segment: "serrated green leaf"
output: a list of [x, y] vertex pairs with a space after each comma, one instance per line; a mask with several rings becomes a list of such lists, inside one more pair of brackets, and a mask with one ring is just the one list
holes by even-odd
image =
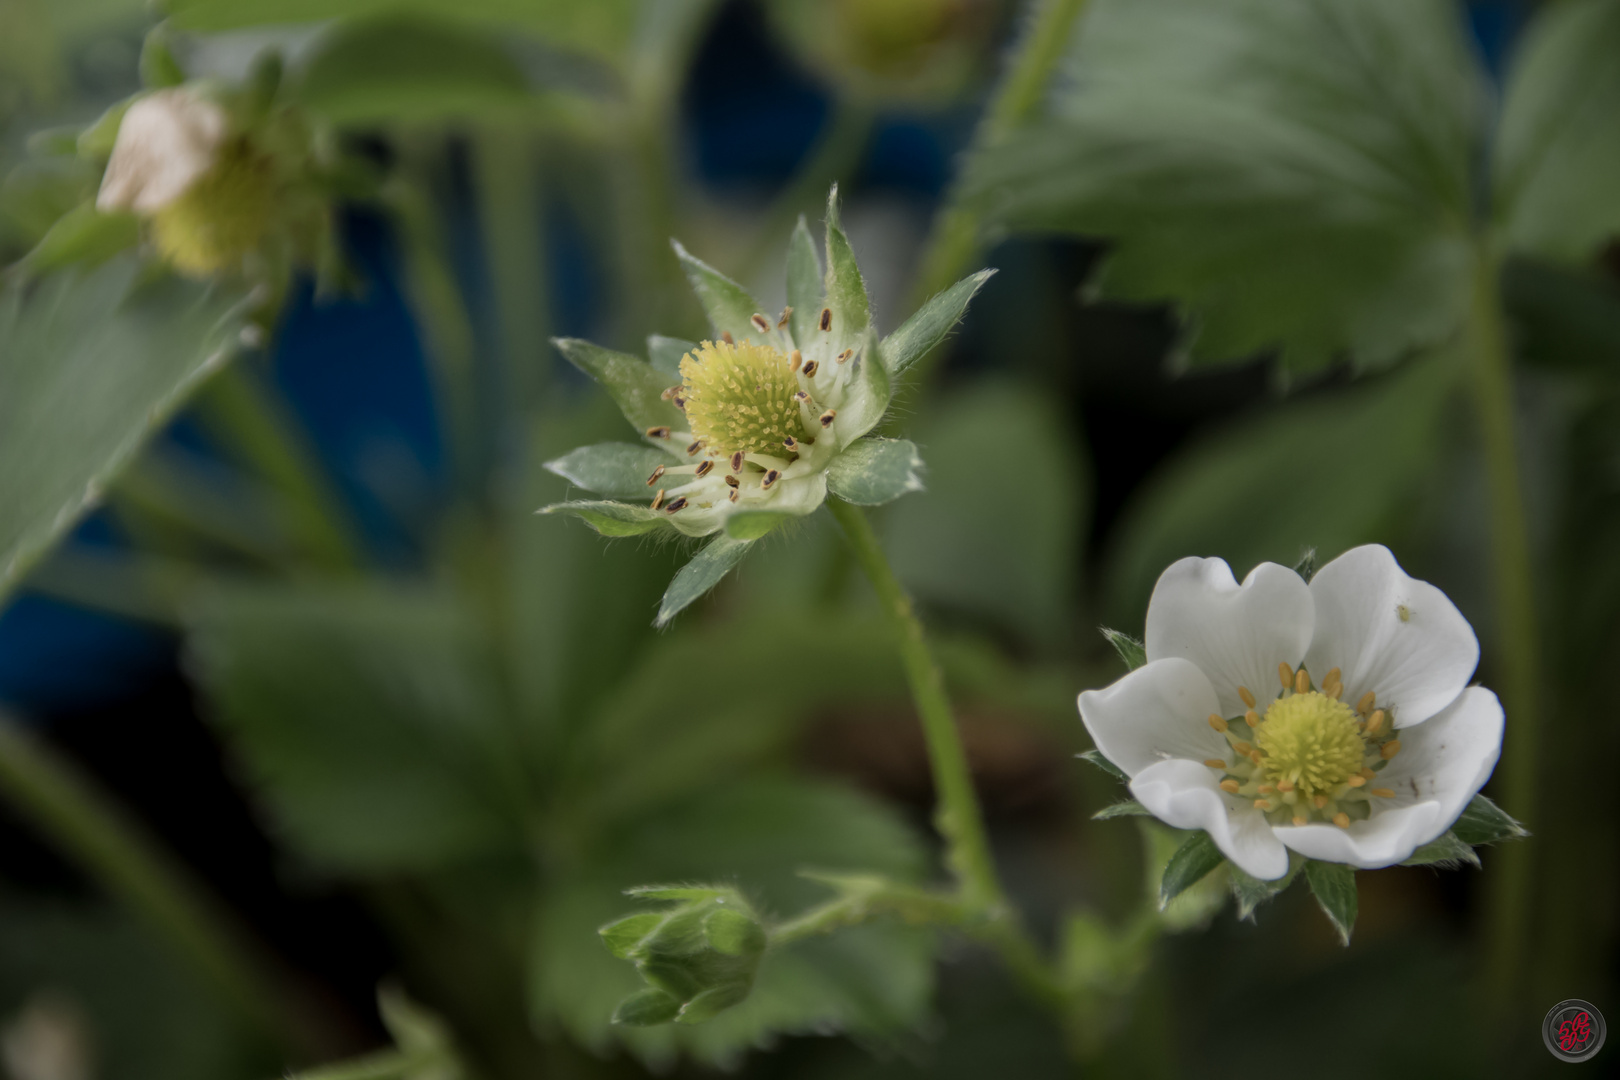
[[15, 265], [22, 274], [35, 275], [63, 268], [75, 263], [94, 267], [138, 243], [140, 238], [139, 218], [132, 214], [119, 212], [103, 214], [90, 202], [77, 207], [58, 219], [42, 239]]
[[1165, 867], [1159, 890], [1159, 903], [1161, 910], [1184, 891], [1195, 885], [1225, 862], [1225, 857], [1208, 834], [1202, 831], [1194, 831], [1182, 844], [1169, 859]]
[[795, 343], [801, 347], [812, 339], [818, 328], [819, 313], [823, 305], [823, 272], [820, 259], [805, 218], [801, 215], [790, 240], [787, 261], [787, 303], [794, 309], [790, 318], [790, 326]]
[[1308, 859], [1304, 867], [1304, 874], [1316, 898], [1346, 947], [1350, 942], [1357, 915], [1358, 902], [1354, 868], [1345, 865]]
[[1144, 643], [1122, 632], [1106, 627], [1099, 627], [1099, 631], [1108, 643], [1113, 647], [1128, 670], [1133, 671], [1147, 663]]
[[1230, 887], [1237, 905], [1237, 914], [1240, 919], [1251, 921], [1258, 906], [1284, 891], [1293, 883], [1303, 866], [1303, 860], [1296, 856], [1291, 856], [1289, 870], [1282, 878], [1271, 880], [1256, 879], [1247, 874], [1235, 865], [1228, 864]]
[[743, 286], [689, 253], [678, 241], [671, 240], [671, 245], [682, 266], [683, 270], [708, 318], [715, 337], [728, 332], [736, 342], [760, 338], [760, 332], [751, 324], [751, 316], [764, 311], [763, 307]]
[[1275, 348], [1285, 368], [1308, 372], [1346, 355], [1360, 368], [1380, 367], [1451, 336], [1467, 308], [1471, 268], [1472, 172], [1481, 131], [1482, 82], [1455, 5], [1447, 0], [1372, 0], [1326, 5], [1273, 0], [1097, 0], [1088, 11], [1068, 75], [1056, 95], [1053, 120], [1032, 127], [974, 163], [972, 189], [991, 199], [1001, 219], [1030, 228], [1052, 228], [1115, 241], [1094, 285], [1102, 295], [1127, 301], [1174, 302], [1188, 319], [1187, 353], [1193, 362], [1231, 361]]
[[611, 1023], [634, 1027], [660, 1025], [674, 1020], [681, 1010], [682, 1004], [677, 998], [661, 990], [649, 987], [627, 997], [617, 1006], [612, 1015]]
[[579, 517], [604, 537], [621, 537], [639, 535], [663, 528], [674, 529], [667, 513], [652, 510], [649, 506], [607, 501], [574, 501], [548, 505], [538, 512], [548, 514], [567, 514]]
[[732, 540], [749, 541], [761, 538], [799, 515], [785, 512], [759, 510], [761, 511], [740, 511], [732, 514], [725, 521], [724, 534]]
[[654, 446], [618, 443], [602, 443], [578, 448], [562, 457], [543, 463], [547, 470], [587, 490], [598, 494], [622, 498], [648, 497], [649, 487], [647, 479], [659, 466], [671, 464], [671, 454]]
[[1465, 844], [1476, 846], [1505, 840], [1525, 838], [1530, 832], [1486, 796], [1476, 794], [1456, 821], [1452, 824], [1450, 832]]
[[[609, 350], [582, 339], [554, 338], [553, 345], [573, 364], [600, 384], [619, 406], [626, 419], [644, 438], [647, 430], [666, 426], [675, 431], [686, 430], [685, 415], [661, 394], [673, 384], [671, 380], [645, 361], [630, 355]], [[648, 439], [661, 447], [663, 442]]]
[[1458, 839], [1454, 833], [1449, 831], [1440, 837], [1417, 849], [1402, 865], [1414, 866], [1436, 864], [1453, 867], [1466, 863], [1478, 868], [1482, 864], [1472, 846]]
[[292, 97], [313, 114], [339, 125], [442, 121], [446, 119], [522, 113], [536, 104], [523, 71], [493, 33], [418, 13], [390, 16], [345, 24], [322, 38], [291, 88]]
[[0, 597], [7, 593], [46, 550], [92, 508], [153, 431], [167, 421], [204, 378], [227, 361], [239, 344], [242, 294], [225, 285], [206, 287], [168, 277], [143, 279], [138, 262], [125, 255], [92, 270], [70, 269], [46, 276], [26, 287], [14, 283], [0, 292]]
[[1150, 811], [1133, 798], [1114, 803], [1091, 815], [1093, 820], [1109, 820], [1122, 817], [1135, 816], [1152, 816]]
[[654, 625], [664, 627], [681, 611], [711, 589], [742, 560], [751, 542], [722, 535], [715, 538], [676, 573], [663, 597]]
[[1565, 262], [1584, 263], [1620, 233], [1620, 130], [1613, 121], [1620, 111], [1620, 6], [1609, 0], [1573, 0], [1539, 9], [1514, 60], [1497, 133], [1494, 158], [1496, 215], [1511, 248]]
[[920, 474], [923, 464], [915, 445], [908, 440], [868, 438], [855, 442], [833, 460], [828, 470], [828, 493], [857, 505], [870, 506], [882, 505], [911, 492], [925, 490]]
[[834, 340], [853, 341], [870, 327], [870, 304], [863, 278], [852, 249], [840, 223], [837, 188], [835, 183], [830, 190], [827, 204], [825, 244], [827, 259], [824, 288], [826, 305], [832, 310], [832, 335]]
[[679, 383], [682, 378], [679, 368], [681, 360], [689, 353], [697, 348], [697, 343], [675, 338], [655, 334], [648, 337], [647, 342], [649, 361], [655, 369], [668, 377], [670, 386]]
[[635, 949], [649, 933], [656, 929], [665, 917], [662, 912], [643, 912], [620, 919], [599, 929], [598, 933], [609, 952], [618, 959], [632, 960]]
[[1095, 749], [1080, 753], [1076, 756], [1086, 761], [1095, 767], [1123, 782], [1129, 782], [1129, 775]]
[[971, 300], [996, 271], [992, 269], [985, 269], [967, 277], [930, 299], [882, 342], [882, 357], [891, 375], [901, 374], [913, 363], [939, 345], [964, 316]]

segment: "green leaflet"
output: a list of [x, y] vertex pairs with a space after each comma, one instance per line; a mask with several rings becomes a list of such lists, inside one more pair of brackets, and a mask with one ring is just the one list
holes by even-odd
[[663, 596], [654, 625], [663, 628], [682, 610], [711, 589], [741, 561], [751, 541], [722, 535], [710, 542], [676, 573]]
[[1192, 362], [1230, 361], [1275, 348], [1289, 370], [1314, 370], [1347, 353], [1360, 368], [1380, 367], [1450, 336], [1466, 309], [1471, 263], [1471, 170], [1481, 132], [1482, 81], [1451, 0], [1361, 0], [1323, 5], [1271, 0], [1096, 0], [1085, 17], [1068, 79], [1056, 94], [1052, 116], [973, 164], [971, 186], [992, 202], [1002, 220], [1025, 227], [1053, 228], [1116, 241], [1095, 285], [1101, 294], [1127, 301], [1173, 302], [1187, 318]]
[[1333, 924], [1344, 945], [1349, 945], [1357, 915], [1358, 903], [1354, 869], [1345, 865], [1308, 859], [1304, 867], [1304, 874], [1321, 907]]
[[1486, 796], [1476, 794], [1451, 828], [1450, 833], [1467, 845], [1478, 845], [1498, 842], [1504, 840], [1525, 838], [1530, 835], [1527, 830]]
[[1100, 633], [1116, 651], [1128, 671], [1133, 671], [1147, 663], [1147, 659], [1143, 642], [1119, 631], [1106, 627], [1099, 627]]
[[823, 295], [823, 273], [819, 256], [805, 219], [801, 215], [790, 240], [787, 262], [787, 304], [793, 308], [790, 324], [794, 341], [801, 345], [811, 340], [817, 330]]
[[1264, 880], [1253, 878], [1234, 865], [1229, 865], [1230, 887], [1236, 903], [1238, 917], [1243, 920], [1254, 922], [1254, 913], [1258, 906], [1284, 891], [1290, 886], [1303, 868], [1304, 860], [1296, 855], [1290, 855], [1289, 871], [1281, 878], [1273, 880]]
[[1512, 248], [1563, 262], [1585, 262], [1620, 231], [1620, 133], [1615, 121], [1620, 105], [1620, 9], [1610, 0], [1575, 0], [1539, 9], [1512, 67], [1494, 150], [1496, 221]]
[[656, 427], [668, 427], [675, 431], [684, 430], [686, 422], [682, 412], [661, 396], [673, 381], [639, 358], [603, 348], [583, 339], [553, 338], [553, 344], [573, 364], [597, 381], [618, 404], [626, 419], [641, 433]]
[[882, 342], [882, 357], [891, 376], [901, 374], [913, 363], [936, 347], [962, 319], [971, 300], [996, 271], [992, 269], [985, 269], [967, 277], [930, 299]]
[[1102, 755], [1100, 751], [1093, 749], [1081, 753], [1076, 756], [1108, 774], [1123, 782], [1129, 782], [1129, 776], [1121, 769], [1111, 761]]
[[135, 215], [119, 212], [104, 214], [96, 210], [93, 202], [86, 202], [59, 218], [37, 245], [18, 262], [17, 269], [28, 276], [64, 268], [76, 263], [92, 267], [135, 245], [140, 237], [139, 220]]
[[825, 278], [825, 302], [832, 312], [832, 332], [834, 339], [852, 342], [870, 327], [870, 305], [863, 278], [848, 239], [841, 227], [836, 183], [829, 192], [826, 216], [826, 240], [827, 266]]
[[579, 517], [603, 536], [618, 537], [638, 535], [666, 527], [673, 530], [674, 526], [668, 514], [653, 510], [644, 505], [634, 505], [609, 501], [576, 501], [555, 504], [542, 508], [540, 513], [564, 513]]
[[239, 343], [241, 295], [225, 287], [206, 287], [165, 276], [143, 280], [138, 262], [125, 255], [92, 270], [71, 267], [26, 286], [14, 284], [0, 293], [0, 596], [9, 591], [41, 555], [95, 504], [153, 431], [163, 424], [207, 375], [227, 361]]
[[1462, 841], [1452, 832], [1448, 831], [1440, 837], [1419, 848], [1401, 864], [1409, 866], [1439, 864], [1450, 868], [1466, 863], [1478, 868], [1482, 864], [1472, 846]]
[[1110, 805], [1092, 815], [1092, 820], [1109, 820], [1121, 817], [1134, 816], [1151, 816], [1151, 812], [1134, 799], [1128, 799]]
[[923, 464], [915, 444], [908, 440], [872, 438], [857, 441], [833, 461], [828, 470], [828, 493], [855, 504], [867, 506], [882, 505], [910, 492], [922, 491], [924, 487], [920, 474]]
[[755, 313], [764, 313], [761, 304], [742, 286], [692, 255], [677, 241], [672, 240], [671, 244], [695, 293], [707, 316], [716, 337], [728, 332], [736, 342], [761, 336], [749, 320]]
[[645, 498], [649, 490], [648, 477], [661, 465], [668, 465], [671, 459], [666, 451], [650, 446], [620, 443], [603, 443], [581, 447], [559, 458], [544, 463], [545, 469], [593, 493], [618, 498]]
[[1200, 830], [1192, 833], [1170, 857], [1163, 873], [1159, 890], [1159, 903], [1161, 910], [1182, 893], [1199, 882], [1223, 863], [1225, 858], [1208, 834]]

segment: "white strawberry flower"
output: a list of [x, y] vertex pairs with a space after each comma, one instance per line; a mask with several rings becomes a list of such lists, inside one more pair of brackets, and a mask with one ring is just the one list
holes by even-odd
[[1467, 621], [1440, 589], [1406, 575], [1387, 548], [1372, 544], [1347, 551], [1306, 581], [1292, 569], [1263, 562], [1240, 585], [1222, 559], [1186, 558], [1167, 568], [1155, 587], [1146, 619], [1146, 663], [1109, 687], [1079, 695], [1080, 716], [1102, 754], [1127, 774], [1132, 793], [1145, 810], [1176, 828], [1204, 830], [1232, 864], [1255, 878], [1274, 881], [1288, 873], [1290, 849], [1305, 858], [1369, 869], [1400, 863], [1447, 832], [1491, 774], [1500, 753], [1505, 717], [1494, 693], [1469, 684], [1478, 660], [1479, 645]]
[[123, 115], [97, 199], [97, 208], [102, 211], [131, 210], [146, 215], [155, 214], [176, 201], [213, 169], [230, 126], [225, 109], [193, 88], [184, 86], [151, 92], [130, 105]]

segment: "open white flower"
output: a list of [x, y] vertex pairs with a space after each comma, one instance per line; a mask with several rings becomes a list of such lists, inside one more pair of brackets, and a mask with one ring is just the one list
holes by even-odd
[[129, 106], [122, 119], [97, 199], [97, 208], [103, 211], [130, 210], [147, 215], [154, 214], [176, 201], [213, 169], [229, 127], [226, 113], [220, 106], [187, 86], [151, 92]]
[[1406, 575], [1387, 548], [1373, 545], [1353, 549], [1321, 568], [1308, 585], [1294, 570], [1262, 563], [1239, 585], [1225, 561], [1187, 557], [1166, 569], [1155, 588], [1146, 619], [1146, 664], [1105, 689], [1080, 694], [1079, 711], [1099, 750], [1130, 777], [1130, 789], [1145, 809], [1174, 827], [1205, 830], [1234, 865], [1257, 879], [1277, 879], [1287, 874], [1289, 849], [1313, 859], [1371, 869], [1399, 863], [1446, 832], [1488, 778], [1499, 756], [1503, 730], [1502, 706], [1488, 689], [1467, 686], [1478, 661], [1478, 643], [1468, 623], [1441, 590]]

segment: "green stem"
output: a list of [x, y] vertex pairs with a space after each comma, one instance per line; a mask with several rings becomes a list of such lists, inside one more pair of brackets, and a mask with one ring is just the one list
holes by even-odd
[[1060, 1008], [1065, 998], [1054, 977], [1025, 933], [1000, 884], [963, 745], [946, 693], [942, 674], [930, 650], [911, 601], [895, 576], [864, 513], [857, 507], [832, 496], [826, 505], [843, 530], [856, 560], [866, 574], [895, 633], [907, 679], [922, 724], [937, 795], [936, 826], [947, 844], [947, 860], [957, 879], [967, 916], [984, 921], [976, 936], [997, 948], [1015, 975], [1042, 1001]]
[[435, 1064], [441, 1064], [435, 1056], [394, 1050], [388, 1050], [294, 1074], [288, 1080], [393, 1080], [430, 1072]]
[[[1497, 633], [1497, 686], [1508, 721], [1498, 780], [1506, 809], [1522, 820], [1533, 821], [1537, 794], [1539, 643], [1528, 530], [1517, 457], [1511, 361], [1500, 301], [1499, 262], [1492, 254], [1481, 251], [1476, 260], [1469, 338], [1473, 395], [1490, 488], [1491, 562]], [[1493, 883], [1488, 988], [1491, 998], [1505, 1005], [1516, 987], [1524, 956], [1534, 848], [1524, 843], [1501, 848]]]
[[[1087, 0], [1038, 0], [1038, 8], [1027, 18], [1026, 27], [1005, 74], [980, 121], [965, 159], [971, 161], [994, 149], [1034, 113], [1057, 64], [1069, 44], [1074, 24]], [[912, 293], [912, 308], [917, 307], [962, 277], [979, 252], [983, 224], [981, 207], [967, 198], [964, 178], [958, 176], [932, 226], [930, 241], [922, 256]], [[922, 357], [913, 367], [909, 381], [920, 380], [930, 357]]]
[[0, 713], [0, 792], [110, 895], [129, 905], [246, 1019], [281, 1046], [316, 1056], [324, 1040], [306, 1015], [283, 996], [286, 982], [269, 957], [256, 951], [192, 875], [77, 768], [11, 718]]

